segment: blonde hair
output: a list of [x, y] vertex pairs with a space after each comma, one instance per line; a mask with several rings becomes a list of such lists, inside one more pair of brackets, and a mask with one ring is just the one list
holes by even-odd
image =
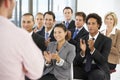
[[110, 12], [106, 14], [104, 20], [105, 23], [105, 18], [106, 20], [107, 16], [109, 16], [109, 15], [113, 17], [114, 21], [113, 27], [114, 26], [116, 26], [118, 22], [118, 20], [117, 16], [114, 12]]

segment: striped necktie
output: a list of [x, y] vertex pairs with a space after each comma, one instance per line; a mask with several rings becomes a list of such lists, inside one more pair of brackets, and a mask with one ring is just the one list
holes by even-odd
[[79, 30], [77, 29], [76, 28], [72, 37], [73, 40], [76, 36]]
[[45, 39], [46, 41], [49, 37], [49, 33], [47, 31], [45, 34]]
[[66, 28], [68, 29], [69, 24], [68, 20], [65, 24]]

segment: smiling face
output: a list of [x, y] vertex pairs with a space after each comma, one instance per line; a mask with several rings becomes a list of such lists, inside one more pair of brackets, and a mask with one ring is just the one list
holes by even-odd
[[99, 24], [98, 24], [96, 19], [94, 18], [89, 18], [87, 22], [87, 26], [90, 34], [94, 36], [95, 35], [98, 33], [99, 28]]
[[44, 18], [44, 23], [45, 27], [49, 30], [52, 28], [55, 23], [55, 20], [54, 20], [52, 15], [46, 14]]
[[112, 15], [108, 15], [105, 19], [105, 25], [106, 23], [107, 27], [111, 27], [112, 26], [113, 27], [115, 22], [113, 16]]
[[22, 19], [21, 24], [22, 28], [23, 28], [29, 32], [31, 32], [34, 24], [33, 17], [34, 16], [27, 15], [26, 16], [22, 16]]
[[60, 42], [65, 40], [65, 36], [67, 35], [67, 31], [66, 33], [61, 27], [55, 27], [54, 30], [54, 36], [57, 42]]
[[65, 20], [69, 21], [72, 17], [72, 13], [71, 9], [65, 9], [63, 13], [64, 13]]

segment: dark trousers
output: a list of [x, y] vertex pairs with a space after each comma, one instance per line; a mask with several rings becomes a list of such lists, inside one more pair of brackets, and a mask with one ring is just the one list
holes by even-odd
[[106, 76], [105, 72], [100, 69], [95, 65], [94, 64], [90, 72], [86, 72], [84, 69], [84, 66], [80, 67], [73, 67], [77, 69], [74, 69], [74, 78], [77, 79], [90, 80], [105, 80], [105, 74]]
[[116, 64], [107, 63], [109, 64], [109, 66], [110, 70], [114, 70], [116, 68]]
[[52, 74], [47, 74], [43, 76], [38, 80], [57, 80], [55, 76]]

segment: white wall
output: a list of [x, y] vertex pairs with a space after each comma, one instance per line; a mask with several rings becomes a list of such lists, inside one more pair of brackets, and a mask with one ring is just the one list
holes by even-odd
[[[99, 14], [102, 18], [103, 21], [104, 19], [105, 14], [111, 11], [115, 12], [118, 18], [118, 25], [117, 26], [120, 30], [120, 8], [119, 3], [120, 5], [120, 0], [78, 0], [77, 5], [77, 11], [82, 11], [86, 13], [86, 14], [93, 13], [94, 12]], [[104, 29], [104, 21], [102, 27], [101, 29]]]

